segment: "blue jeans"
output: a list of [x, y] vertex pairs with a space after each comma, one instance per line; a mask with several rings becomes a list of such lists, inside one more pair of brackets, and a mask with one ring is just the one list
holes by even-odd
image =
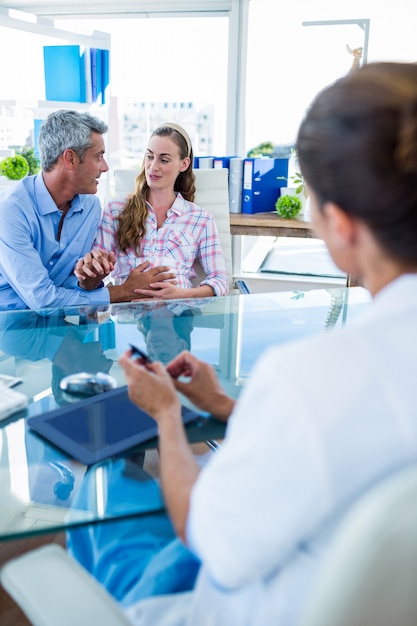
[[[164, 511], [144, 516], [83, 526], [67, 532], [67, 548], [70, 554], [101, 583], [122, 605], [127, 606], [139, 600], [150, 596], [192, 590], [201, 563], [176, 536], [168, 516]], [[155, 509], [163, 505], [159, 486], [154, 480], [141, 480], [126, 477], [126, 462], [121, 460], [113, 465], [108, 477], [108, 500], [107, 513], [115, 512], [126, 502], [139, 498], [145, 505]], [[85, 509], [90, 494], [88, 472], [74, 504], [74, 508]]]

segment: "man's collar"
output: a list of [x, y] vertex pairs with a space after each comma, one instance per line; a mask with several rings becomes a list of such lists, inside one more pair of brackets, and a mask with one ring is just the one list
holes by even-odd
[[[57, 206], [45, 184], [42, 172], [40, 172], [35, 178], [35, 192], [37, 200], [38, 208], [40, 215], [46, 215], [60, 210]], [[71, 207], [73, 211], [78, 211], [82, 210], [82, 204], [79, 195], [76, 195], [71, 202]]]

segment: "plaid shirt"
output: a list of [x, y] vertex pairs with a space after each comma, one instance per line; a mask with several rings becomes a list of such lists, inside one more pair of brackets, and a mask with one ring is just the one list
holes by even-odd
[[228, 294], [228, 277], [215, 221], [212, 215], [194, 203], [184, 199], [181, 194], [177, 193], [176, 201], [168, 211], [164, 224], [158, 230], [155, 212], [150, 204], [146, 224], [146, 232], [141, 241], [141, 251], [139, 256], [132, 246], [124, 254], [117, 246], [116, 233], [118, 225], [117, 219], [125, 206], [126, 198], [112, 200], [105, 206], [94, 243], [95, 248], [114, 252], [117, 259], [112, 277], [116, 284], [122, 283], [133, 269], [146, 260], [150, 261], [152, 267], [167, 265], [175, 269], [179, 287], [189, 288], [193, 286], [191, 281], [196, 275], [193, 265], [198, 258], [207, 276], [199, 285], [207, 284], [212, 287], [217, 297]]

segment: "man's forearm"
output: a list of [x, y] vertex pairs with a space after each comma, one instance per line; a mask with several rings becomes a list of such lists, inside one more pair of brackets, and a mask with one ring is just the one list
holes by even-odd
[[141, 299], [145, 299], [145, 296], [142, 296], [133, 292], [132, 294], [131, 290], [125, 287], [125, 283], [120, 285], [106, 285], [109, 291], [110, 297], [110, 303], [116, 303], [129, 302], [133, 299], [137, 300]]

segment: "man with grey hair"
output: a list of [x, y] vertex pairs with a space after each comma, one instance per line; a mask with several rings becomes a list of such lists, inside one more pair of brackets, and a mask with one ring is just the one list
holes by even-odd
[[[42, 171], [37, 175], [24, 178], [0, 199], [0, 310], [59, 308], [74, 305], [104, 305], [114, 302], [129, 301], [138, 297], [134, 289], [148, 288], [151, 282], [174, 277], [158, 268], [146, 271], [148, 263], [137, 267], [122, 285], [107, 287], [102, 284], [99, 288], [88, 291], [88, 284], [79, 285], [73, 270], [77, 260], [91, 250], [101, 213], [101, 206], [96, 194], [100, 175], [108, 170], [103, 136], [107, 131], [107, 124], [91, 114], [68, 110], [60, 110], [50, 114], [41, 127], [39, 135], [39, 149]], [[108, 264], [115, 260], [109, 252]]]

